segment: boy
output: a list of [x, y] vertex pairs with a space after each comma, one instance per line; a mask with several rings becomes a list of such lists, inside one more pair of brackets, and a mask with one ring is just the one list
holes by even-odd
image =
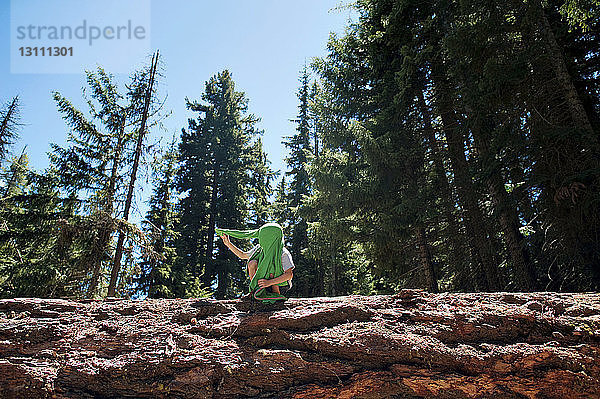
[[[294, 266], [291, 254], [283, 245], [284, 244], [282, 227], [276, 223], [267, 223], [260, 228], [255, 230], [238, 230], [216, 229], [217, 234], [222, 238], [225, 245], [237, 256], [241, 259], [249, 259], [247, 266], [248, 274], [251, 281], [250, 287], [252, 291], [256, 289], [258, 290], [254, 293], [271, 287], [271, 291], [277, 295], [281, 294], [280, 287], [289, 289], [292, 284], [293, 272]], [[255, 246], [248, 252], [242, 251], [230, 242], [229, 235], [239, 238], [259, 238], [259, 244]], [[260, 266], [259, 278], [255, 283], [254, 278]]]

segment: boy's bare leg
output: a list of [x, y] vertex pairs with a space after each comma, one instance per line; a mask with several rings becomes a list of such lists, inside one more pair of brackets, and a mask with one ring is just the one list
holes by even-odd
[[[256, 260], [251, 260], [248, 264], [248, 274], [251, 280], [253, 280], [252, 279], [256, 273], [258, 265], [258, 261]], [[271, 288], [272, 292], [277, 293], [275, 294], [280, 294], [280, 287], [277, 285], [272, 285]], [[271, 280], [274, 276], [271, 273], [269, 277]]]
[[[280, 294], [280, 289], [278, 285], [273, 285], [271, 287], [273, 293]], [[269, 277], [270, 279], [274, 278], [274, 275], [272, 274], [271, 273]]]
[[258, 261], [256, 260], [252, 260], [248, 262], [248, 274], [251, 281], [256, 273], [258, 265]]
[[[258, 265], [258, 261], [256, 260], [252, 260], [247, 263], [248, 274], [250, 278], [251, 281], [252, 279], [256, 273]], [[243, 301], [247, 301], [251, 300], [253, 294], [249, 293], [239, 298]]]

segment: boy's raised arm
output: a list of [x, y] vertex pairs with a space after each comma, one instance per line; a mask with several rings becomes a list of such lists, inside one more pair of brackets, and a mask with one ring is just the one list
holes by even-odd
[[224, 235], [220, 235], [225, 245], [237, 256], [241, 259], [248, 259], [249, 257], [249, 253], [243, 251], [238, 248], [233, 244], [230, 241], [229, 236], [222, 234]]

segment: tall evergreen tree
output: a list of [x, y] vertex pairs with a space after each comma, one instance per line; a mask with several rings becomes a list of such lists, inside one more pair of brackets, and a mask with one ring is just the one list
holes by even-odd
[[54, 98], [63, 117], [71, 129], [68, 136], [68, 147], [63, 147], [53, 144], [50, 156], [51, 166], [58, 174], [61, 186], [64, 191], [84, 199], [81, 211], [89, 216], [91, 229], [85, 232], [90, 241], [86, 249], [82, 251], [81, 258], [82, 267], [90, 272], [87, 295], [92, 296], [96, 294], [100, 282], [102, 269], [111, 260], [110, 241], [115, 229], [114, 215], [117, 198], [122, 187], [122, 171], [124, 167], [124, 151], [132, 139], [132, 135], [126, 130], [126, 110], [120, 104], [124, 97], [119, 93], [113, 77], [100, 68], [95, 72], [87, 72], [87, 82], [91, 90], [91, 96], [86, 98], [89, 107], [90, 119], [66, 98], [55, 91]]
[[[104, 272], [113, 261], [113, 251], [112, 238], [118, 227], [130, 229], [131, 235], [143, 242], [143, 236], [136, 234], [137, 227], [124, 223], [118, 218], [119, 206], [125, 193], [125, 175], [135, 161], [136, 149], [132, 148], [139, 140], [139, 123], [141, 111], [144, 107], [146, 81], [140, 78], [140, 73], [134, 73], [129, 90], [124, 94], [120, 93], [113, 76], [99, 67], [96, 72], [86, 72], [90, 95], [83, 94], [88, 106], [87, 115], [59, 93], [54, 92], [54, 98], [63, 117], [70, 128], [67, 146], [62, 147], [52, 143], [50, 172], [58, 177], [58, 184], [62, 192], [68, 197], [79, 198], [80, 207], [77, 211], [83, 218], [69, 227], [80, 237], [86, 237], [82, 242], [83, 247], [78, 253], [79, 268], [89, 274], [83, 277], [87, 283], [87, 296], [99, 295]], [[153, 114], [153, 118], [160, 117]]]
[[[598, 14], [598, 7], [575, 10], [579, 5], [561, 7], [561, 3], [477, 2], [450, 2], [443, 0], [420, 4], [411, 1], [365, 0], [355, 3], [360, 16], [343, 37], [331, 36], [328, 56], [315, 63], [327, 101], [319, 112], [324, 127], [319, 161], [314, 163], [315, 192], [310, 205], [320, 217], [315, 227], [321, 229], [329, 223], [345, 221], [356, 243], [364, 240], [365, 255], [380, 268], [390, 262], [386, 281], [404, 284], [424, 284], [434, 291], [436, 279], [443, 279], [447, 288], [490, 290], [507, 289], [536, 290], [543, 275], [550, 276], [552, 284], [579, 286], [573, 278], [584, 275], [592, 277], [586, 285], [590, 287], [598, 280], [595, 274], [598, 220], [591, 204], [597, 196], [597, 101], [592, 98], [597, 86], [591, 72], [599, 68], [592, 44], [596, 33], [583, 33], [581, 28], [597, 24], [592, 16]], [[420, 262], [425, 282], [404, 277], [412, 262]], [[464, 247], [468, 252], [467, 262], [457, 260]], [[568, 26], [560, 13], [578, 21]], [[444, 268], [435, 267], [436, 259], [448, 262]], [[375, 224], [384, 234], [368, 229]], [[341, 186], [345, 196], [335, 196]], [[393, 253], [395, 247], [411, 249]], [[403, 258], [408, 264], [404, 266], [396, 259]], [[547, 259], [560, 260], [548, 266]], [[340, 235], [344, 230], [340, 225], [336, 231]]]
[[[158, 50], [153, 56], [149, 68], [141, 73], [134, 75], [132, 83], [129, 88], [129, 95], [132, 99], [132, 115], [135, 117], [133, 124], [140, 123], [136, 131], [136, 144], [133, 153], [132, 164], [122, 218], [125, 223], [127, 223], [133, 199], [134, 190], [136, 186], [137, 175], [141, 160], [140, 159], [145, 148], [145, 139], [149, 125], [149, 115], [153, 110], [153, 105], [156, 92], [156, 80], [159, 57]], [[112, 264], [108, 289], [108, 296], [114, 296], [121, 266], [121, 260], [123, 253], [123, 249], [125, 238], [125, 232], [121, 229], [119, 232], [114, 257]]]
[[190, 119], [188, 129], [182, 131], [181, 154], [181, 164], [177, 178], [178, 189], [184, 196], [179, 205], [181, 216], [175, 229], [180, 237], [176, 244], [178, 264], [174, 267], [179, 295], [194, 295], [199, 288], [214, 289], [216, 284], [216, 296], [221, 298], [240, 291], [243, 285], [244, 275], [238, 264], [222, 245], [215, 246], [215, 229], [217, 225], [238, 228], [245, 227], [248, 217], [249, 179], [257, 161], [252, 159], [252, 139], [258, 135], [255, 125], [259, 121], [254, 115], [247, 113], [248, 101], [243, 92], [235, 91], [235, 85], [229, 72], [223, 71], [206, 82], [205, 91], [201, 97], [202, 102], [187, 102], [188, 108], [198, 113], [197, 119]]
[[20, 157], [15, 157], [5, 177], [9, 179], [4, 197], [0, 199], [0, 297], [30, 296], [43, 297], [68, 296], [79, 296], [81, 289], [76, 268], [72, 258], [76, 248], [65, 242], [62, 227], [65, 220], [71, 220], [75, 217], [70, 198], [64, 199], [60, 198], [55, 177], [51, 175], [39, 175], [29, 169], [25, 152]]
[[287, 195], [288, 191], [288, 186], [286, 180], [285, 175], [283, 175], [277, 184], [275, 190], [274, 194], [273, 209], [273, 219], [283, 227], [284, 231], [288, 231], [290, 216], [290, 209], [288, 205], [288, 199]]

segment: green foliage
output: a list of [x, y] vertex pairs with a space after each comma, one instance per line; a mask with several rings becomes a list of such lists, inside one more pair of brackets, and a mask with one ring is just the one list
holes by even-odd
[[19, 118], [19, 97], [15, 96], [12, 100], [0, 108], [0, 165], [7, 157], [10, 146], [14, 143], [18, 136]]
[[[130, 290], [134, 245], [139, 247], [144, 256], [148, 247], [146, 237], [138, 227], [117, 217], [122, 200], [124, 181], [132, 161], [133, 145], [136, 141], [146, 85], [145, 69], [133, 74], [124, 94], [120, 93], [112, 75], [100, 68], [95, 72], [86, 71], [88, 89], [83, 91], [88, 110], [84, 112], [75, 107], [71, 101], [55, 91], [53, 97], [69, 129], [66, 147], [51, 143], [50, 166], [42, 175], [27, 169], [26, 155], [16, 158], [3, 174], [0, 210], [4, 215], [0, 245], [3, 272], [2, 295], [56, 296], [65, 295], [80, 297], [102, 294], [105, 272], [112, 259], [112, 237], [117, 230], [124, 230], [129, 238], [126, 257], [128, 263], [119, 286], [123, 294]], [[158, 109], [153, 105], [151, 127], [159, 117]], [[15, 127], [14, 112], [10, 126]]]
[[251, 223], [259, 227], [273, 218], [273, 213], [270, 202], [270, 199], [273, 194], [272, 183], [278, 174], [271, 169], [267, 154], [263, 148], [262, 139], [258, 138], [251, 147], [251, 155], [249, 189], [249, 207]]
[[292, 121], [296, 123], [296, 133], [285, 138], [284, 143], [289, 150], [289, 154], [286, 159], [288, 170], [285, 174], [287, 181], [282, 180], [278, 191], [277, 206], [281, 213], [280, 216], [285, 216], [284, 226], [286, 226], [286, 245], [292, 255], [295, 264], [293, 290], [300, 296], [313, 296], [323, 292], [322, 281], [319, 281], [320, 270], [318, 261], [308, 259], [306, 252], [309, 246], [308, 231], [308, 215], [304, 212], [305, 200], [310, 194], [312, 190], [312, 183], [309, 176], [308, 167], [314, 156], [314, 150], [311, 144], [311, 129], [312, 123], [309, 106], [310, 98], [310, 78], [308, 69], [305, 64], [300, 77], [300, 86], [297, 95], [299, 101], [297, 118]]
[[51, 170], [59, 177], [59, 185], [62, 191], [80, 199], [82, 219], [69, 221], [70, 227], [74, 233], [73, 239], [88, 238], [83, 248], [77, 252], [80, 257], [76, 262], [86, 268], [87, 296], [95, 296], [103, 285], [103, 277], [112, 260], [112, 236], [121, 224], [116, 217], [118, 210], [117, 204], [124, 194], [126, 174], [133, 160], [132, 149], [137, 139], [137, 127], [143, 99], [140, 93], [144, 91], [139, 72], [133, 75], [131, 84], [125, 94], [120, 93], [112, 75], [100, 68], [96, 72], [86, 71], [89, 93], [83, 90], [84, 98], [88, 106], [88, 115], [78, 109], [66, 98], [56, 91], [53, 95], [59, 110], [70, 129], [68, 137], [68, 144], [65, 148], [52, 143], [52, 150], [50, 154]]
[[67, 219], [74, 218], [72, 198], [62, 199], [56, 189], [56, 178], [50, 175], [39, 175], [28, 169], [27, 157], [25, 153], [14, 159], [8, 170], [5, 194], [0, 200], [0, 297], [33, 296], [75, 296], [80, 288], [76, 266], [72, 261], [72, 255], [75, 249], [64, 241], [64, 231], [59, 231]]

